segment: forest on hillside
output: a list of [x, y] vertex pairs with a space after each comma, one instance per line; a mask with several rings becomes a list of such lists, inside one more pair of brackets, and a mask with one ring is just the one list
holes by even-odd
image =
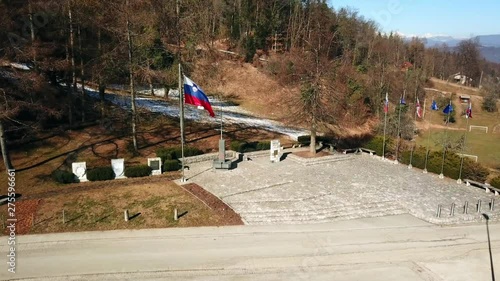
[[[178, 80], [177, 65], [180, 61], [186, 73], [198, 71], [203, 79], [216, 79], [216, 62], [223, 58], [220, 49], [241, 54], [237, 59], [254, 64], [284, 85], [300, 87], [300, 94], [289, 99], [294, 116], [302, 116], [313, 132], [332, 124], [358, 125], [381, 115], [383, 99], [388, 92], [391, 101], [396, 102], [404, 92], [409, 102], [425, 96], [424, 86], [429, 77], [436, 77], [446, 80], [458, 72], [471, 78], [470, 86], [477, 86], [482, 81], [496, 81], [500, 75], [500, 66], [481, 59], [477, 42], [470, 40], [461, 42], [457, 48], [450, 49], [445, 46], [426, 49], [422, 40], [415, 38], [408, 42], [396, 34], [382, 34], [375, 22], [365, 19], [352, 9], [333, 10], [324, 0], [82, 0], [2, 0], [0, 4], [0, 129], [0, 144], [5, 148], [5, 142], [21, 135], [63, 124], [69, 124], [69, 128], [93, 118], [104, 118], [106, 114], [104, 95], [107, 86], [114, 84], [128, 85], [132, 102], [129, 116], [130, 132], [137, 150], [135, 94], [137, 85], [175, 87]], [[85, 88], [77, 85], [89, 85], [100, 90], [101, 105], [95, 115], [88, 116], [86, 112]], [[13, 67], [16, 63], [30, 70]], [[260, 60], [263, 56], [268, 57], [264, 65]]]

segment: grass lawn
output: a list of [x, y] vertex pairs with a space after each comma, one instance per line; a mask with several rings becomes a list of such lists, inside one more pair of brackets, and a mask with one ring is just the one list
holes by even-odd
[[[473, 107], [473, 118], [468, 120], [461, 116], [462, 111], [465, 110], [467, 105], [454, 102], [456, 109], [456, 123], [449, 125], [447, 130], [443, 121], [445, 117], [441, 110], [433, 112], [427, 109], [425, 122], [429, 125], [429, 119], [431, 126], [424, 126], [428, 129], [422, 129], [416, 141], [419, 146], [428, 146], [433, 150], [438, 150], [442, 149], [442, 143], [446, 134], [451, 141], [458, 142], [464, 136], [466, 136], [466, 146], [464, 153], [478, 156], [478, 162], [493, 169], [500, 170], [500, 113], [490, 113], [482, 111], [481, 106], [482, 102], [482, 98], [478, 97], [473, 97], [472, 101]], [[483, 130], [478, 130], [474, 129], [469, 132], [470, 125], [483, 126], [488, 127], [488, 134]]]
[[[37, 212], [35, 222], [30, 234], [41, 233], [108, 230], [119, 229], [133, 229], [175, 227], [205, 226], [224, 225], [224, 220], [212, 210], [171, 181], [108, 187], [104, 189], [90, 190], [57, 195], [52, 196], [42, 199], [42, 203]], [[173, 216], [175, 207], [180, 214], [186, 213], [178, 221], [174, 221]], [[129, 210], [129, 216], [133, 218], [126, 223], [124, 219], [124, 210]], [[0, 208], [0, 213], [5, 216], [6, 206]], [[65, 214], [65, 223], [63, 223], [62, 210]]]

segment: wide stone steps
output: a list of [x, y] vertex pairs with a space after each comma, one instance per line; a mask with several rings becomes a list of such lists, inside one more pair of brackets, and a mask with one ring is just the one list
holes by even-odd
[[289, 224], [312, 223], [318, 223], [361, 218], [394, 215], [408, 213], [405, 209], [394, 203], [379, 203], [359, 204], [347, 205], [336, 207], [318, 209], [296, 210], [282, 210], [254, 212], [241, 212], [240, 214], [245, 221], [249, 224], [255, 225], [272, 224]]

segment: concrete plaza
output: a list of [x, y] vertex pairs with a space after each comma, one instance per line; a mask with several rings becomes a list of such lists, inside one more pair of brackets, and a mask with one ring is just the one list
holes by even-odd
[[[483, 189], [463, 184], [457, 184], [455, 180], [447, 179], [440, 179], [435, 174], [424, 174], [418, 169], [410, 169], [405, 165], [384, 161], [379, 157], [366, 155], [346, 155], [340, 154], [329, 156], [324, 160], [300, 163], [295, 155], [288, 154], [282, 162], [271, 163], [268, 156], [261, 155], [261, 157], [250, 156], [251, 161], [244, 161], [237, 163], [237, 168], [230, 170], [213, 170], [211, 162], [205, 162], [192, 164], [186, 174], [187, 181], [196, 183], [220, 198], [240, 214], [247, 224], [280, 224], [319, 223], [361, 218], [403, 214], [410, 214], [431, 223], [444, 224], [453, 224], [469, 222], [478, 222], [482, 220], [481, 213], [489, 214], [492, 220], [498, 220], [499, 214], [498, 207], [491, 213], [489, 206], [490, 200], [495, 197], [493, 193], [486, 193]], [[436, 217], [438, 205], [442, 205], [441, 218]], [[453, 217], [450, 214], [452, 202], [456, 206]], [[477, 201], [481, 199], [481, 212], [477, 212]], [[468, 201], [468, 214], [464, 214], [464, 205]]]

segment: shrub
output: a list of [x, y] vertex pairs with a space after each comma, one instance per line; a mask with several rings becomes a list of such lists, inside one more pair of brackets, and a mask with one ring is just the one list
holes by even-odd
[[271, 146], [271, 142], [269, 141], [262, 141], [257, 143], [256, 150], [270, 150]]
[[489, 94], [484, 98], [482, 106], [483, 110], [487, 111], [488, 112], [494, 112], [498, 111], [497, 104], [497, 98], [494, 93], [490, 93], [492, 94]]
[[236, 140], [234, 140], [230, 142], [230, 149], [237, 152], [242, 152], [243, 148], [244, 148], [245, 142], [240, 141]]
[[500, 188], [500, 176], [498, 176], [494, 178], [490, 181], [490, 185], [496, 188]]
[[272, 144], [268, 141], [252, 142], [248, 142], [235, 140], [230, 143], [230, 149], [241, 153], [248, 152], [265, 150], [269, 150]]
[[114, 170], [110, 167], [98, 167], [87, 171], [87, 179], [90, 181], [102, 181], [111, 180], [115, 178]]
[[[367, 142], [363, 144], [363, 147], [369, 149], [373, 150], [377, 153], [375, 154], [382, 156], [383, 152], [383, 136], [376, 136]], [[392, 146], [392, 141], [390, 138], [386, 137], [385, 148], [385, 152], [386, 156], [391, 153], [392, 149], [389, 148]]]
[[[311, 136], [309, 135], [301, 135], [303, 136], [299, 136], [297, 140], [300, 144], [305, 145], [310, 145], [310, 140]], [[327, 136], [316, 136], [316, 142], [328, 142], [333, 143], [332, 138], [331, 138]]]
[[462, 173], [462, 179], [469, 179], [480, 182], [486, 182], [486, 180], [489, 175], [489, 171], [486, 167], [467, 158], [464, 158], [463, 168]]
[[126, 177], [130, 178], [145, 177], [151, 175], [152, 169], [147, 165], [139, 165], [135, 166], [127, 167], [124, 172]]
[[62, 170], [57, 170], [53, 172], [52, 175], [53, 180], [59, 183], [65, 184], [74, 183], [75, 181], [76, 176], [71, 172]]
[[178, 160], [167, 160], [164, 162], [163, 169], [165, 171], [178, 171], [181, 167], [181, 166]]
[[413, 155], [411, 154], [411, 150], [409, 151], [407, 150], [401, 153], [401, 156], [399, 161], [404, 164], [410, 164], [410, 160], [413, 167], [423, 169], [425, 168], [426, 148], [422, 147], [414, 148]]
[[[182, 148], [180, 147], [173, 147], [171, 148], [161, 148], [157, 149], [156, 153], [157, 157], [160, 157], [164, 163], [167, 160], [173, 160], [182, 158]], [[203, 154], [203, 151], [197, 148], [193, 147], [186, 146], [185, 148], [184, 146], [184, 156], [187, 157], [195, 156]]]

